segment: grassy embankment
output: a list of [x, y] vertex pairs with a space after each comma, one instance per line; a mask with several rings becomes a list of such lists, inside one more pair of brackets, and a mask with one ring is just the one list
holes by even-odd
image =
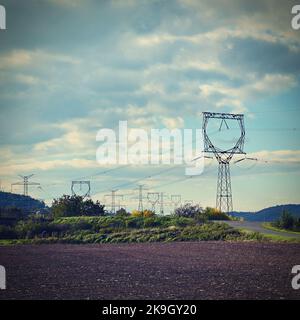
[[[278, 235], [266, 233], [260, 232], [262, 233], [258, 233], [267, 241], [278, 242], [296, 243], [300, 243], [300, 239], [299, 237], [291, 238], [293, 237], [288, 237], [284, 235]], [[262, 226], [267, 229], [274, 231], [281, 232], [285, 232], [287, 231], [286, 230], [270, 227], [264, 223], [263, 222]], [[253, 231], [245, 228], [238, 228], [238, 230], [244, 234], [249, 234], [253, 233]], [[298, 234], [300, 233], [294, 232], [286, 232], [288, 233], [293, 233]]]
[[138, 217], [117, 217], [107, 216], [103, 217], [73, 217], [59, 218], [49, 223], [40, 223], [36, 222], [26, 223], [21, 223], [15, 227], [8, 240], [1, 237], [0, 244], [4, 245], [13, 244], [31, 244], [54, 243], [127, 243], [150, 242], [191, 241], [206, 241], [210, 240], [219, 241], [263, 241], [268, 239], [262, 235], [254, 232], [247, 232], [235, 229], [223, 223], [200, 222], [192, 218], [187, 218], [170, 216], [160, 217], [158, 216], [146, 218]]
[[266, 229], [279, 232], [283, 232], [296, 235], [300, 235], [300, 232], [294, 231], [293, 231], [286, 229], [275, 227], [272, 223], [264, 222], [266, 223], [262, 223], [262, 226]]

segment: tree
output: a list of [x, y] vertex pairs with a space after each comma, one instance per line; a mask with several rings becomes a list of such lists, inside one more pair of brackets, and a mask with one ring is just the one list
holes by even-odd
[[93, 199], [87, 199], [83, 204], [84, 208], [83, 209], [83, 214], [87, 216], [102, 216], [106, 213], [104, 211], [105, 205], [101, 205], [99, 201], [97, 200], [95, 203], [91, 200]]
[[280, 219], [279, 220], [279, 225], [281, 228], [288, 229], [293, 229], [294, 225], [296, 221], [294, 220], [296, 220], [288, 211], [284, 210], [281, 215]]
[[54, 217], [82, 216], [82, 215], [89, 216], [97, 216], [105, 214], [104, 209], [105, 206], [100, 204], [99, 200], [94, 203], [92, 199], [83, 200], [85, 199], [81, 196], [75, 195], [70, 196], [68, 195], [64, 195], [58, 199], [54, 199], [52, 204], [51, 211]]
[[184, 217], [195, 218], [198, 216], [203, 214], [203, 209], [198, 204], [194, 205], [190, 204], [186, 204], [184, 205], [179, 207], [175, 209], [174, 214], [175, 216]]

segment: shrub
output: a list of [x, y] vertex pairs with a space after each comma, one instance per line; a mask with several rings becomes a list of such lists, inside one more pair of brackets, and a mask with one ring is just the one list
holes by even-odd
[[176, 216], [180, 217], [184, 217], [195, 218], [195, 217], [200, 215], [203, 211], [203, 209], [198, 205], [186, 204], [184, 205], [179, 207], [175, 209], [174, 214]]
[[206, 207], [205, 211], [204, 209], [204, 214], [207, 218], [209, 220], [230, 220], [230, 217], [226, 214], [222, 212], [218, 209], [216, 208]]
[[142, 217], [143, 215], [143, 213], [142, 212], [137, 210], [133, 210], [131, 213], [131, 216], [136, 217]]
[[142, 214], [144, 218], [153, 217], [155, 216], [155, 212], [151, 211], [152, 210], [145, 209]]
[[120, 208], [118, 211], [117, 209], [116, 216], [126, 217], [130, 215], [131, 214], [127, 212], [124, 208]]

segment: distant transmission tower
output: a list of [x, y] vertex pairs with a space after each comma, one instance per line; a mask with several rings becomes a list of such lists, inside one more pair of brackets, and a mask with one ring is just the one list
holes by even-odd
[[139, 212], [143, 212], [143, 193], [144, 185], [138, 185], [139, 194], [138, 203], [138, 210]]
[[90, 181], [86, 181], [81, 180], [77, 181], [72, 181], [71, 185], [71, 189], [72, 195], [76, 195], [76, 193], [74, 189], [75, 185], [79, 185], [80, 189], [81, 192], [82, 190], [82, 185], [87, 185], [87, 189], [88, 188], [86, 192], [83, 196], [83, 198], [88, 197], [90, 197], [90, 189], [91, 191]]
[[[233, 211], [232, 192], [231, 188], [230, 167], [230, 162], [232, 158], [235, 154], [245, 154], [244, 149], [245, 132], [244, 123], [244, 115], [240, 114], [218, 113], [207, 112], [203, 112], [203, 126], [204, 148], [204, 152], [213, 153], [217, 160], [219, 165], [218, 172], [217, 192], [216, 201], [216, 207], [221, 211], [227, 213]], [[238, 121], [241, 133], [239, 139], [233, 147], [226, 150], [223, 150], [215, 146], [210, 139], [207, 133], [207, 126], [209, 119], [221, 119], [220, 130], [224, 122], [227, 128], [229, 128], [225, 120], [233, 120]]]
[[155, 212], [155, 208], [157, 203], [158, 203], [160, 195], [159, 196], [159, 192], [148, 192], [147, 194], [148, 202], [151, 203], [152, 208], [150, 209], [154, 212]]
[[113, 189], [115, 190], [111, 190], [111, 194], [108, 194], [104, 196], [107, 197], [111, 197], [111, 212], [112, 214], [116, 214], [116, 198], [121, 198], [122, 200], [124, 195], [116, 195], [116, 191], [117, 193], [118, 189]]
[[23, 193], [26, 196], [28, 196], [28, 186], [34, 186], [32, 185], [39, 186], [40, 184], [41, 183], [33, 182], [29, 182], [29, 179], [35, 174], [32, 174], [27, 176], [19, 175], [23, 180], [23, 182], [19, 182], [13, 183], [11, 185], [11, 193], [13, 190], [13, 186], [18, 185], [23, 185], [24, 190]]
[[160, 196], [159, 200], [160, 206], [160, 214], [163, 215], [164, 213], [164, 199], [165, 195], [164, 192], [160, 192]]

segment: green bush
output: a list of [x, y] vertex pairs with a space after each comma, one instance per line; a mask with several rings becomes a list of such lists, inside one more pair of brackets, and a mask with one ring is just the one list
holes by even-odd
[[291, 214], [288, 211], [284, 210], [281, 215], [279, 219], [272, 223], [273, 226], [281, 229], [285, 229], [295, 231], [300, 231], [300, 218], [297, 218], [295, 217]]
[[124, 209], [125, 208], [120, 208], [118, 211], [117, 209], [116, 216], [126, 217], [130, 215], [131, 214]]
[[222, 220], [230, 220], [230, 218], [226, 213], [222, 212], [216, 208], [206, 207], [203, 213], [204, 215], [205, 217], [206, 215], [207, 220], [217, 220], [215, 221]]

